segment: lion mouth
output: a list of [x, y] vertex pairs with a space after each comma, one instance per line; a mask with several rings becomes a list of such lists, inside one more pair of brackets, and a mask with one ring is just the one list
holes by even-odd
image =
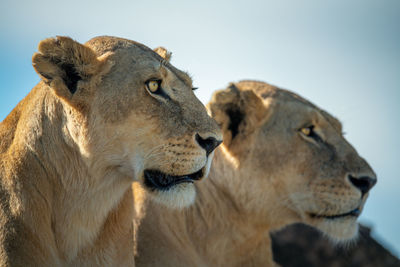
[[358, 208], [355, 209], [349, 212], [341, 214], [335, 215], [323, 215], [310, 213], [310, 216], [313, 218], [333, 219], [341, 218], [349, 216], [356, 217], [357, 217], [361, 214], [361, 210]]
[[158, 190], [165, 191], [178, 184], [185, 183], [192, 183], [197, 180], [199, 180], [203, 177], [204, 171], [204, 167], [198, 171], [194, 173], [180, 176], [169, 175], [158, 170], [144, 170], [144, 182], [145, 186], [152, 190]]

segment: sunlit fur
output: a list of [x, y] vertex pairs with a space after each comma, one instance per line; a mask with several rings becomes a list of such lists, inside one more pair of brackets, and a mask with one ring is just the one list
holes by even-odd
[[[351, 173], [355, 177], [368, 176], [375, 180], [375, 175], [367, 163], [342, 136], [341, 126], [338, 120], [294, 93], [260, 82], [246, 81], [230, 85], [227, 89], [216, 92], [208, 106], [212, 115], [221, 126], [224, 137], [224, 144], [216, 150], [208, 179], [196, 184], [198, 195], [193, 206], [181, 211], [174, 211], [162, 208], [146, 201], [145, 193], [137, 202], [138, 219], [136, 225], [137, 247], [135, 256], [138, 266], [275, 266], [272, 256], [269, 232], [296, 222], [301, 222], [314, 226], [335, 242], [351, 241], [357, 234], [357, 225], [356, 218], [351, 216], [333, 219], [313, 218], [310, 214], [327, 215], [336, 215], [346, 213], [358, 207], [362, 208], [368, 196], [361, 197], [361, 192], [347, 180], [347, 174]], [[312, 125], [323, 141], [319, 142], [306, 138], [300, 129]]]
[[[0, 266], [133, 266], [133, 198], [131, 186], [133, 181], [143, 182], [143, 174], [146, 169], [154, 169], [174, 176], [190, 174], [206, 167], [210, 159], [196, 141], [195, 136], [222, 138], [218, 126], [208, 115], [205, 108], [192, 92], [192, 82], [189, 76], [175, 68], [164, 58], [142, 44], [115, 37], [97, 37], [83, 45], [67, 37], [43, 39], [33, 57], [33, 66], [42, 79], [16, 107], [0, 125]], [[192, 188], [180, 187], [169, 192], [175, 196], [164, 195], [157, 201], [175, 207], [181, 207], [193, 202], [194, 194]], [[145, 81], [156, 78], [162, 80], [163, 91], [169, 98], [153, 95], [146, 88]], [[169, 55], [164, 49], [160, 48], [156, 50], [163, 55]]]

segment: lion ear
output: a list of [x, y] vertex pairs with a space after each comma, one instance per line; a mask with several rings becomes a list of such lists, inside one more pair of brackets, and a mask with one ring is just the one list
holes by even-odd
[[265, 109], [262, 99], [251, 90], [241, 90], [236, 87], [235, 84], [230, 84], [227, 89], [218, 91], [213, 94], [212, 99], [208, 105], [211, 115], [221, 127], [223, 134], [224, 143], [227, 147], [239, 137], [245, 138], [250, 133], [258, 126], [263, 117]]
[[169, 62], [172, 56], [172, 52], [169, 51], [163, 47], [158, 47], [154, 49], [154, 53], [155, 52], [159, 55], [164, 59]]
[[71, 98], [79, 89], [79, 85], [80, 81], [87, 81], [99, 72], [103, 64], [97, 57], [94, 51], [88, 47], [77, 42], [68, 37], [57, 36], [56, 38], [50, 38], [40, 41], [38, 48], [38, 52], [33, 55], [32, 62], [34, 68], [39, 75], [54, 91], [58, 96], [67, 100]]

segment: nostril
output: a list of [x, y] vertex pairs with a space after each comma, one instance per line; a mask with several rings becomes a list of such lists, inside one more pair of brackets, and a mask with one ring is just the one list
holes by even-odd
[[222, 143], [222, 141], [218, 140], [217, 139], [213, 137], [209, 137], [205, 139], [204, 139], [198, 134], [197, 133], [195, 137], [197, 142], [203, 149], [207, 150], [206, 151], [206, 155], [208, 156], [218, 145]]
[[376, 179], [366, 176], [359, 177], [357, 178], [353, 176], [349, 175], [349, 179], [352, 184], [361, 191], [362, 195], [366, 194], [376, 183]]

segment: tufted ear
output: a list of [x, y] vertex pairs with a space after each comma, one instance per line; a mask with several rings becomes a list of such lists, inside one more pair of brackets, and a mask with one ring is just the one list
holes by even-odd
[[57, 36], [56, 38], [50, 38], [40, 41], [38, 48], [38, 52], [34, 54], [32, 59], [33, 67], [39, 75], [54, 91], [56, 95], [71, 103], [72, 95], [79, 94], [88, 94], [87, 89], [82, 89], [80, 85], [87, 84], [96, 74], [100, 73], [104, 65], [104, 60], [99, 60], [93, 50], [75, 41], [68, 37]]
[[163, 47], [158, 47], [154, 49], [154, 53], [155, 52], [159, 55], [164, 59], [169, 62], [172, 56], [172, 52], [169, 51]]
[[227, 89], [217, 91], [213, 95], [208, 107], [211, 113], [211, 116], [215, 119], [222, 129], [224, 144], [228, 147], [238, 138], [244, 138], [258, 126], [262, 120], [265, 113], [265, 108], [262, 99], [251, 90], [239, 90], [234, 84], [230, 84]]

